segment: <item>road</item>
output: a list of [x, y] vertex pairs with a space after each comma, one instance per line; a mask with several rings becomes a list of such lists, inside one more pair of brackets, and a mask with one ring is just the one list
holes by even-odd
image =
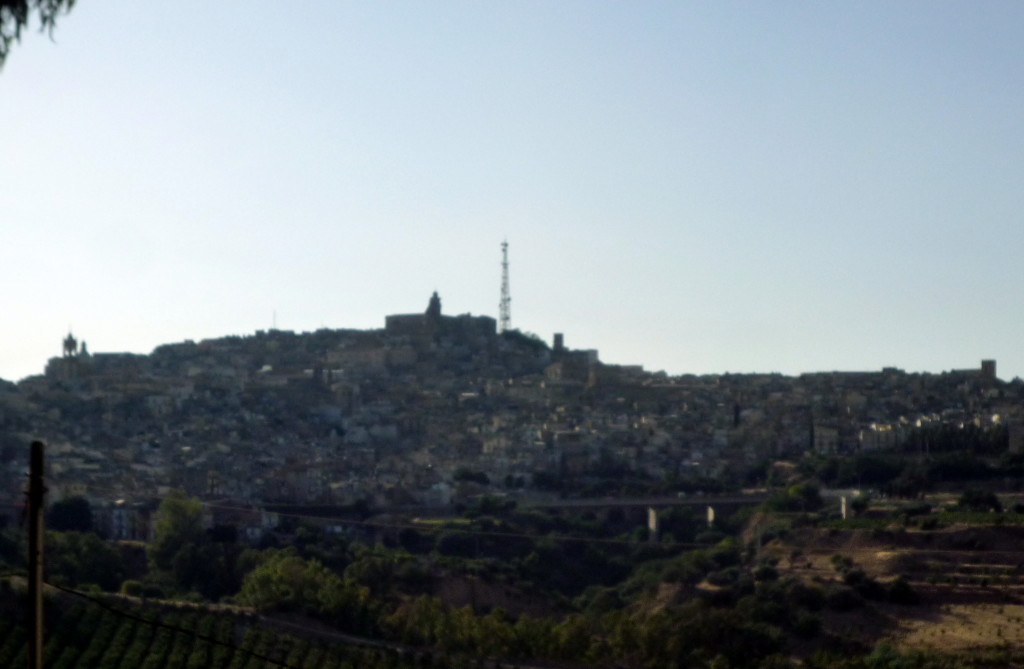
[[707, 496], [659, 496], [630, 498], [626, 497], [620, 498], [607, 497], [597, 498], [561, 499], [542, 501], [524, 501], [519, 504], [520, 508], [576, 508], [643, 507], [698, 506], [756, 505], [764, 502], [769, 498], [766, 493], [719, 495]]

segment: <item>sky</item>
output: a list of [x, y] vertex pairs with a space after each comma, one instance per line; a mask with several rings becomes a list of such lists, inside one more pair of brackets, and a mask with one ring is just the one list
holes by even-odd
[[380, 328], [386, 314], [422, 312], [438, 290], [445, 313], [499, 316], [502, 240], [509, 241], [512, 326], [548, 339], [561, 331], [568, 347], [600, 350], [601, 361], [681, 374], [899, 369], [934, 372], [978, 366], [982, 358], [996, 358], [1000, 379], [1024, 376], [1023, 255], [1024, 247], [1024, 3], [938, 0], [887, 2], [475, 1], [139, 2], [135, 0], [80, 0], [49, 37], [32, 27], [12, 50], [0, 77], [0, 378], [15, 380], [42, 372], [69, 329], [94, 352], [149, 352], [158, 345], [269, 329]]

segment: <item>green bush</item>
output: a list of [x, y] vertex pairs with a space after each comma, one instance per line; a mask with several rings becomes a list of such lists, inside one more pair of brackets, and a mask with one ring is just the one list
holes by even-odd
[[144, 589], [142, 582], [130, 579], [123, 582], [120, 589], [120, 593], [124, 595], [136, 597], [143, 597]]

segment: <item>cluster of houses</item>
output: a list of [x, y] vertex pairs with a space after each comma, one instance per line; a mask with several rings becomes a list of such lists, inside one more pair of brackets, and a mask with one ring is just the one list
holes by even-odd
[[494, 319], [481, 316], [444, 316], [436, 293], [425, 313], [389, 316], [380, 330], [259, 331], [254, 334], [161, 346], [148, 355], [90, 353], [70, 335], [43, 375], [0, 386], [0, 515], [20, 505], [29, 440], [46, 441], [50, 499], [82, 495], [91, 502], [102, 530], [112, 538], [147, 539], [158, 498], [175, 488], [206, 501], [214, 524], [233, 524], [252, 541], [278, 521], [267, 505], [347, 505], [362, 500], [376, 507], [447, 506], [485, 492], [536, 496], [538, 479], [612, 477], [626, 472], [657, 480], [720, 476], [727, 470], [773, 459], [903, 448], [913, 430], [929, 425], [1007, 426], [1009, 449], [1024, 450], [1020, 416], [1024, 393], [1021, 382], [1000, 382], [991, 360], [972, 370], [920, 375], [895, 369], [858, 373], [694, 375], [673, 377], [636, 367], [602, 364], [596, 351], [568, 349], [559, 333], [550, 344], [516, 331], [497, 333]]

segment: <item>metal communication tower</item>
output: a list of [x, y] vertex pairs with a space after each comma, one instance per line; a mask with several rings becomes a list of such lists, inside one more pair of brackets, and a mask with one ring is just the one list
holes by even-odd
[[509, 283], [508, 256], [508, 245], [507, 241], [502, 241], [502, 271], [501, 294], [499, 308], [499, 324], [498, 329], [499, 333], [504, 332], [511, 329], [510, 305], [511, 301]]

